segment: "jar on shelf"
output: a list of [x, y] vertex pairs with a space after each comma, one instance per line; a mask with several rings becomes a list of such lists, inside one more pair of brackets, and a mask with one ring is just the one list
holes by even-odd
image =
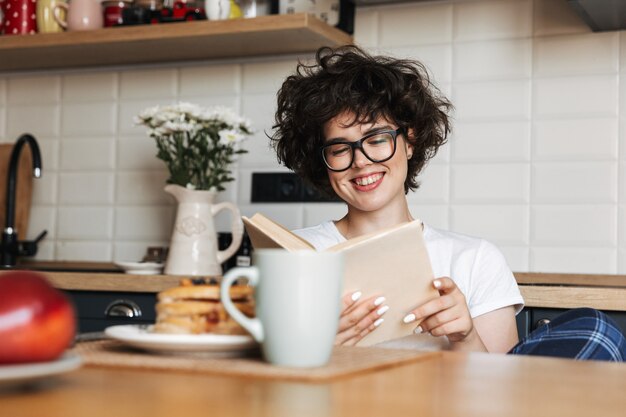
[[124, 10], [130, 8], [132, 4], [132, 0], [107, 0], [102, 2], [103, 12], [104, 27], [109, 27], [122, 25], [125, 23]]
[[253, 17], [269, 15], [271, 12], [271, 0], [236, 0], [239, 5], [241, 9], [242, 14], [244, 18], [253, 18]]
[[164, 0], [135, 0], [135, 5], [139, 7], [153, 11], [157, 11], [162, 9], [164, 5]]

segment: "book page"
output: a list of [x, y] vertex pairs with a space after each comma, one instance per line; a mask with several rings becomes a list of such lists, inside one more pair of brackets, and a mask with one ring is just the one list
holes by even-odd
[[402, 320], [411, 310], [427, 301], [438, 297], [439, 293], [432, 285], [433, 275], [427, 250], [424, 243], [421, 222], [417, 220], [373, 235], [369, 235], [344, 242], [327, 249], [345, 253], [346, 273], [344, 284], [344, 293], [360, 290], [365, 298], [374, 295], [384, 295], [389, 309], [383, 316], [384, 321], [377, 329], [362, 339], [357, 346], [369, 346], [385, 341], [411, 335], [419, 323], [404, 324]]
[[281, 225], [273, 221], [260, 213], [257, 213], [250, 218], [242, 216], [242, 220], [254, 249], [275, 248], [282, 248], [289, 251], [302, 250], [314, 250], [314, 248], [309, 242], [293, 233]]

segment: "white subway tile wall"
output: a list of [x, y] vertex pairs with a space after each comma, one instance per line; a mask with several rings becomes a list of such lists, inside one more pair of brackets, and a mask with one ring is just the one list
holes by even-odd
[[[626, 81], [626, 32], [593, 33], [563, 0], [478, 0], [470, 1], [404, 3], [357, 8], [355, 41], [370, 50], [423, 60], [436, 84], [454, 102], [454, 129], [449, 142], [429, 164], [420, 179], [421, 188], [408, 196], [412, 213], [432, 226], [487, 238], [499, 246], [515, 271], [599, 273], [626, 273]], [[307, 226], [345, 214], [343, 204], [254, 204], [250, 202], [252, 172], [287, 171], [278, 164], [267, 137], [273, 123], [276, 92], [285, 76], [293, 72], [298, 59], [310, 60], [313, 54], [159, 65], [127, 68], [79, 70], [0, 75], [0, 142], [13, 142], [20, 133], [31, 132], [40, 140], [44, 166], [43, 178], [36, 180], [28, 236], [33, 237], [46, 228], [49, 233], [39, 251], [38, 259], [79, 260], [140, 260], [148, 246], [168, 244], [175, 212], [174, 199], [162, 190], [168, 173], [156, 156], [156, 147], [143, 128], [134, 126], [133, 117], [144, 108], [180, 100], [206, 105], [228, 105], [253, 120], [256, 132], [246, 145], [248, 151], [233, 168], [236, 179], [218, 199], [236, 203], [244, 216], [263, 212], [291, 228]], [[228, 214], [218, 215], [217, 230], [228, 230], [231, 220]]]
[[454, 31], [454, 40], [461, 41], [518, 38], [528, 37], [532, 34], [533, 14], [532, 16], [533, 0], [510, 1], [492, 0], [489, 1], [460, 2], [454, 5]]
[[453, 8], [452, 4], [438, 4], [430, 5], [425, 8], [403, 5], [380, 9], [379, 16], [379, 47], [394, 47], [435, 44], [452, 41]]
[[4, 106], [6, 103], [6, 89], [7, 91], [6, 85], [7, 83], [5, 79], [0, 79], [0, 106]]

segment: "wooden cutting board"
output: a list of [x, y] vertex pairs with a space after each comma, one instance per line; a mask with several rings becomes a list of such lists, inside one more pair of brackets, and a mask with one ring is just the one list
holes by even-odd
[[246, 378], [264, 378], [278, 380], [293, 380], [305, 382], [319, 382], [386, 369], [404, 364], [436, 358], [441, 355], [441, 351], [419, 351], [407, 349], [391, 349], [372, 347], [356, 347], [338, 346], [334, 347], [331, 359], [327, 365], [313, 368], [296, 368], [270, 365], [262, 360], [259, 352], [255, 350], [233, 357], [216, 357], [215, 352], [180, 352], [176, 355], [161, 354], [132, 348], [114, 340], [96, 340], [82, 342], [75, 345], [72, 351], [80, 355], [85, 365], [90, 366], [114, 368], [132, 368], [146, 370], [188, 372], [236, 376]]
[[[22, 240], [26, 239], [32, 197], [33, 173], [31, 154], [30, 149], [28, 145], [24, 145], [21, 152], [17, 178], [16, 190], [15, 223], [18, 233], [18, 238]], [[6, 193], [8, 173], [11, 154], [14, 144], [0, 144], [0, 224], [3, 230], [6, 225]]]

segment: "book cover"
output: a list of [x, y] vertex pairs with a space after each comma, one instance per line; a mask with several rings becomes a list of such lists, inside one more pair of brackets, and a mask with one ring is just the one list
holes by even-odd
[[[376, 233], [364, 235], [335, 245], [325, 250], [344, 253], [346, 266], [344, 286], [344, 293], [361, 291], [364, 297], [375, 295], [384, 295], [389, 309], [383, 316], [384, 322], [377, 329], [363, 338], [357, 346], [369, 346], [385, 341], [410, 335], [419, 323], [404, 324], [402, 320], [408, 312], [427, 301], [438, 297], [438, 291], [432, 286], [433, 274], [424, 241], [421, 221], [415, 220]], [[243, 221], [254, 248], [283, 248], [287, 250], [314, 250], [312, 245], [279, 224], [257, 212], [252, 218], [243, 217]]]

